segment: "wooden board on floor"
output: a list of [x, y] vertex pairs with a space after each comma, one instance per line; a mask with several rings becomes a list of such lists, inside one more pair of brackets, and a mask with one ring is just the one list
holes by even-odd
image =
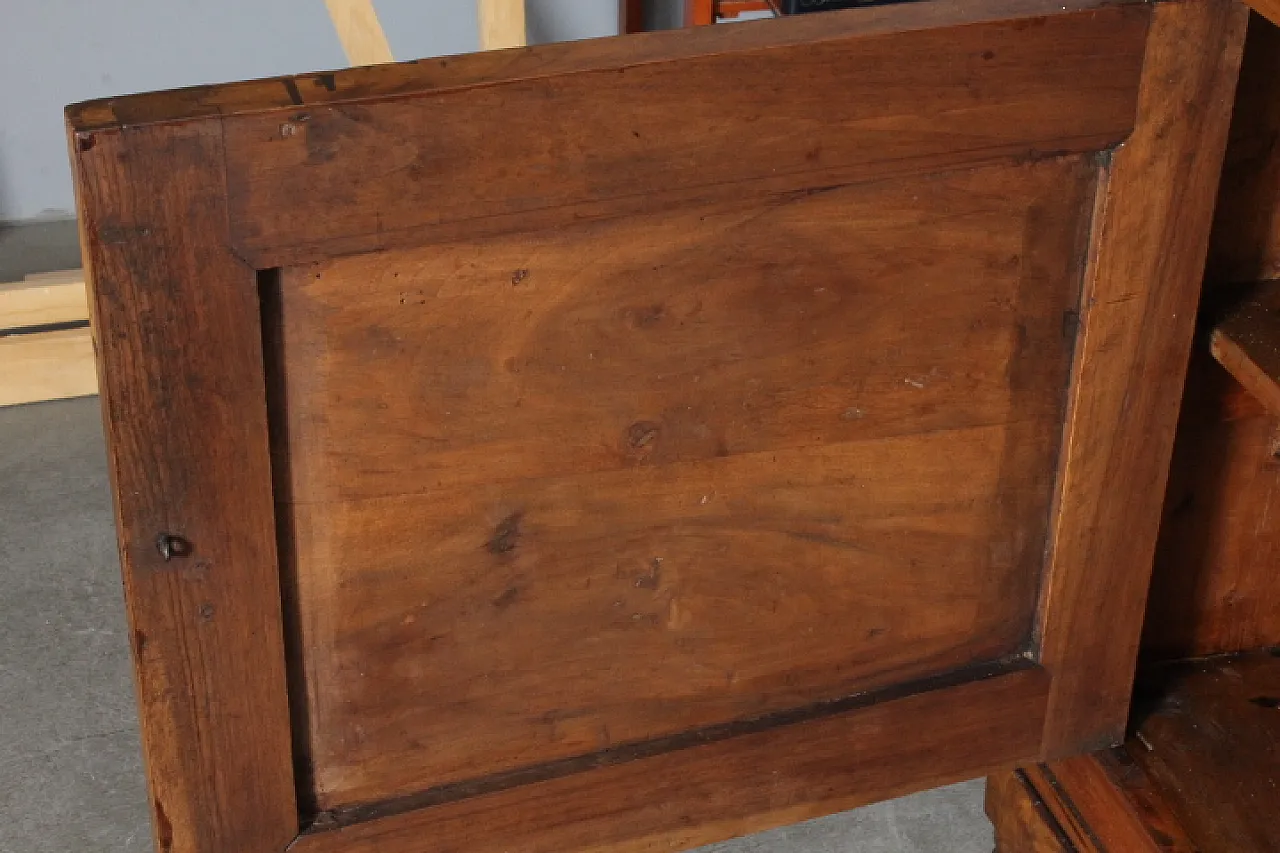
[[91, 336], [88, 327], [88, 304], [82, 270], [67, 270], [28, 276], [24, 281], [0, 284], [0, 406], [13, 405], [97, 394], [97, 380]]
[[5, 406], [97, 394], [97, 378], [92, 340], [88, 327], [72, 329], [41, 332], [37, 334], [0, 334], [0, 406]]

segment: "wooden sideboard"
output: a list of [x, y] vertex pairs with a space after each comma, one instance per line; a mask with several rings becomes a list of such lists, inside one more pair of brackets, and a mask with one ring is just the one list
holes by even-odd
[[1246, 27], [1247, 9], [1228, 1], [936, 0], [109, 99], [68, 108], [157, 846], [164, 853], [357, 853], [677, 850], [1004, 768], [1080, 754], [1122, 739]]

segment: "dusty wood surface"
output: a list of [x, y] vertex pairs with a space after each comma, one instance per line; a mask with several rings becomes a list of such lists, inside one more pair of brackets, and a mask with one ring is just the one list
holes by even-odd
[[[308, 828], [298, 850], [632, 852], [691, 846], [1109, 740], [1120, 726], [1189, 328], [1181, 318], [1194, 305], [1243, 16], [1216, 1], [1088, 7], [959, 0], [658, 34], [100, 102], [70, 110], [125, 570], [158, 838], [173, 853], [267, 853]], [[734, 88], [745, 67], [809, 83], [804, 88]]]
[[1280, 623], [1275, 566], [1280, 556], [1280, 535], [1273, 524], [1271, 507], [1280, 499], [1280, 466], [1275, 459], [1278, 420], [1210, 355], [1203, 341], [1193, 355], [1175, 448], [1143, 637], [1144, 656], [1153, 659], [1171, 659], [1246, 650], [1280, 643]]
[[1280, 417], [1280, 284], [1271, 283], [1260, 286], [1215, 325], [1210, 338], [1210, 350], [1215, 358], [1273, 416]]
[[646, 760], [603, 765], [597, 769], [359, 822], [345, 828], [307, 834], [291, 849], [301, 853], [379, 853], [418, 850], [424, 844], [474, 853], [506, 853], [518, 837], [521, 850], [537, 853], [646, 853], [653, 850], [680, 850], [853, 807], [883, 797], [963, 779], [971, 766], [1008, 767], [1022, 751], [1034, 748], [1042, 723], [1043, 701], [1047, 688], [1042, 670], [1028, 669], [806, 722], [667, 752]]
[[286, 270], [281, 284], [290, 505], [280, 507], [293, 521], [316, 783], [321, 807], [406, 795], [414, 790], [844, 696], [1014, 653], [1024, 646], [1035, 607], [1071, 347], [1062, 318], [1073, 311], [1096, 169], [1081, 157], [915, 178], [796, 197], [757, 210], [725, 205], [573, 229], [333, 261]]
[[1268, 853], [1280, 848], [1280, 831], [1275, 820], [1280, 804], [1280, 655], [1266, 651], [1163, 665], [1150, 670], [1135, 712], [1134, 729], [1124, 746], [994, 776], [988, 783], [987, 808], [995, 826], [1000, 853], [1147, 853]]
[[[1045, 754], [1071, 754], [1090, 742], [1099, 747], [1119, 742], [1133, 674], [1150, 571], [1205, 260], [1209, 229], [1247, 22], [1247, 9], [1225, 1], [1158, 4], [1153, 13], [1135, 132], [1114, 155], [1094, 232], [1064, 449], [1065, 466], [1057, 508], [1041, 629], [1041, 660], [1056, 674]], [[1108, 500], [1124, 487], [1124, 500]]]
[[223, 141], [217, 125], [196, 123], [103, 136], [76, 157], [79, 209], [100, 367], [104, 419], [157, 848], [164, 853], [274, 853], [283, 849], [297, 831], [271, 489], [261, 341], [255, 274], [226, 250], [226, 208], [218, 171]]

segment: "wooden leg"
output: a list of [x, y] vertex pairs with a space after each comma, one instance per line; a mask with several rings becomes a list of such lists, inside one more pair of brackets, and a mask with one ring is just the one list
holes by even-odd
[[985, 804], [986, 811], [995, 828], [997, 853], [1076, 853], [1076, 848], [1067, 839], [1031, 783], [1022, 771], [1008, 771], [988, 777]]

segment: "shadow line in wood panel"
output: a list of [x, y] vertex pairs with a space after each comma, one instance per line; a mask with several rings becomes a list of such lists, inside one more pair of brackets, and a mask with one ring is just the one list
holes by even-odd
[[553, 234], [518, 234], [290, 268], [266, 280], [276, 491], [290, 628], [296, 755], [311, 812], [331, 812], [598, 755], [622, 745], [652, 743], [938, 677], [1025, 649], [1040, 577], [1079, 292], [1081, 244], [1098, 172], [1092, 158], [1074, 156], [846, 187], [754, 208], [723, 204], [652, 215], [631, 223], [587, 223]]
[[838, 699], [772, 713], [753, 719], [743, 719], [637, 743], [625, 744], [597, 752], [428, 789], [419, 793], [369, 804], [331, 809], [313, 815], [303, 834], [316, 833], [499, 792], [526, 785], [558, 779], [591, 770], [609, 767], [783, 727], [811, 722], [930, 692], [1034, 670], [1039, 668], [1024, 652], [996, 660], [960, 668], [951, 672]]
[[257, 271], [262, 335], [273, 497], [276, 509], [275, 516], [284, 641], [296, 800], [302, 825], [311, 823], [318, 811], [315, 792], [314, 766], [307, 734], [310, 730], [309, 705], [306, 700], [304, 654], [301, 641], [297, 561], [297, 534], [294, 514], [280, 509], [293, 500], [293, 481], [290, 470], [289, 435], [285, 426], [289, 395], [284, 366], [283, 306], [280, 268], [271, 268]]

